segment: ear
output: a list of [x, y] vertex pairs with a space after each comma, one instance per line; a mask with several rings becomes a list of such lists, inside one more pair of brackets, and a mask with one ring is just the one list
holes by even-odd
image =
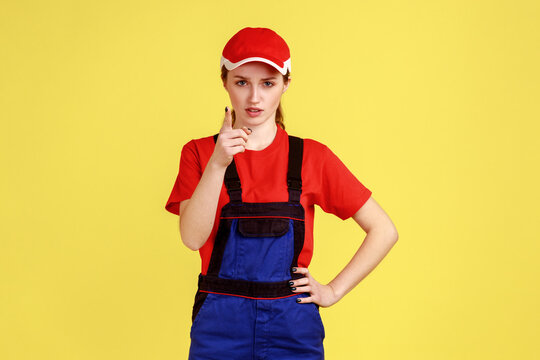
[[284, 93], [287, 89], [289, 86], [291, 81], [291, 77], [289, 76], [287, 81], [288, 82], [284, 83], [284, 87], [282, 93]]

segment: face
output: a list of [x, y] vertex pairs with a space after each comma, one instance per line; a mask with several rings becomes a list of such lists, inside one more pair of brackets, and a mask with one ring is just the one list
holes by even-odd
[[281, 95], [285, 92], [289, 85], [290, 80], [284, 83], [282, 74], [270, 65], [260, 62], [249, 62], [234, 69], [228, 72], [226, 81], [223, 85], [228, 92], [231, 102], [236, 114], [236, 120], [240, 126], [258, 125], [268, 122], [275, 122], [275, 117], [276, 111], [281, 99]]

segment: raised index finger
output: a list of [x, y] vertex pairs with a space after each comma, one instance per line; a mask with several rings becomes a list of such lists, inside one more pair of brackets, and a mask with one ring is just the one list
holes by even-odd
[[227, 105], [225, 108], [225, 114], [221, 130], [228, 130], [232, 129], [232, 117], [230, 109], [229, 109]]

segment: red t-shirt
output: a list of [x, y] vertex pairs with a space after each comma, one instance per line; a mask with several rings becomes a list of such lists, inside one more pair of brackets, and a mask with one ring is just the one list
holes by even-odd
[[[313, 253], [313, 232], [314, 204], [319, 205], [325, 212], [334, 214], [344, 220], [355, 214], [371, 196], [372, 192], [359, 181], [327, 146], [315, 140], [305, 138], [304, 145], [302, 171], [302, 190], [300, 202], [305, 211], [305, 233], [304, 246], [298, 260], [298, 267], [308, 267]], [[242, 187], [242, 202], [287, 202], [289, 197], [286, 180], [288, 165], [288, 134], [279, 125], [276, 135], [272, 143], [264, 149], [259, 151], [246, 149], [245, 152], [233, 155]], [[179, 216], [179, 203], [186, 199], [190, 199], [213, 152], [215, 144], [212, 136], [191, 140], [182, 147], [179, 172], [165, 207], [167, 211]], [[199, 250], [202, 262], [201, 273], [206, 274], [218, 228], [221, 209], [230, 199], [223, 182], [220, 194], [213, 229], [207, 241]]]

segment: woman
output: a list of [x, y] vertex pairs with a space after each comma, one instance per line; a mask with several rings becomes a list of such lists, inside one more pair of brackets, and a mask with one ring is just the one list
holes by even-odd
[[[192, 250], [199, 250], [202, 263], [192, 316], [190, 359], [324, 359], [324, 329], [319, 312], [319, 306], [327, 307], [336, 303], [374, 269], [398, 239], [397, 232], [391, 220], [371, 196], [371, 192], [354, 176], [328, 147], [312, 139], [304, 139], [286, 134], [280, 102], [281, 97], [290, 84], [290, 55], [288, 46], [278, 34], [267, 28], [243, 28], [228, 41], [222, 53], [221, 65], [223, 86], [229, 95], [233, 110], [226, 108], [223, 124], [218, 134], [189, 141], [182, 149], [179, 173], [166, 206], [167, 211], [180, 215], [180, 232], [183, 243]], [[352, 216], [368, 235], [348, 265], [328, 284], [319, 284], [308, 270], [313, 251], [313, 217], [315, 204], [344, 220]]]

